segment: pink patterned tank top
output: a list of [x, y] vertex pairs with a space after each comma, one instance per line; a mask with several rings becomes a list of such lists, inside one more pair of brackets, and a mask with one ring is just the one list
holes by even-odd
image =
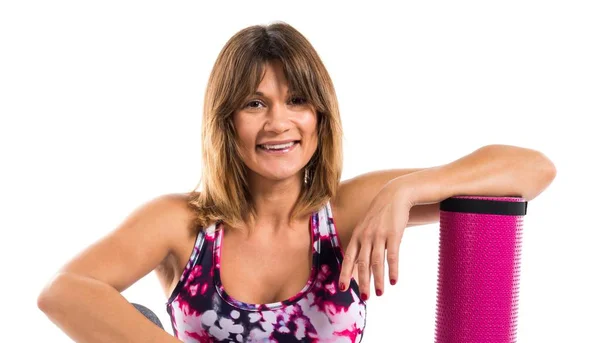
[[311, 215], [310, 230], [313, 253], [311, 275], [305, 286], [293, 297], [279, 302], [263, 304], [249, 304], [232, 298], [222, 286], [220, 278], [220, 250], [224, 230], [214, 230], [222, 222], [216, 222], [198, 234], [193, 251], [176, 287], [166, 303], [167, 311], [170, 316], [174, 335], [184, 342], [279, 342], [301, 342], [356, 343], [362, 340], [366, 322], [366, 303], [360, 299], [358, 285], [352, 277], [348, 290], [341, 292], [337, 286], [343, 257], [329, 202], [319, 210]]

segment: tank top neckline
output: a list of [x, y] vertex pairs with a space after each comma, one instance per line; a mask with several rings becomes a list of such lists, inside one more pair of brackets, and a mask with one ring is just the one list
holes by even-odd
[[[293, 296], [287, 299], [271, 303], [258, 304], [254, 303], [249, 303], [236, 299], [229, 294], [223, 286], [220, 275], [221, 272], [220, 259], [222, 249], [223, 229], [217, 230], [213, 243], [213, 247], [214, 285], [218, 295], [225, 301], [236, 308], [248, 311], [254, 311], [275, 310], [287, 305], [293, 304], [303, 298], [314, 286], [319, 268], [319, 254], [320, 248], [314, 245], [319, 244], [318, 238], [319, 236], [319, 225], [323, 225], [319, 221], [319, 210], [312, 213], [310, 217], [309, 232], [311, 238], [312, 260], [310, 276], [302, 289]], [[215, 227], [223, 224], [220, 221], [213, 224]]]

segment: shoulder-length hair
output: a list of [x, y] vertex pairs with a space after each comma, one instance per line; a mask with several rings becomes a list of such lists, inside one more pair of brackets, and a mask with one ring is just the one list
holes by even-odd
[[[323, 63], [314, 48], [302, 34], [287, 23], [275, 22], [268, 25], [257, 25], [248, 27], [236, 33], [225, 45], [218, 56], [208, 80], [205, 96], [202, 127], [202, 176], [196, 188], [190, 193], [188, 202], [196, 213], [196, 227], [205, 228], [212, 222], [222, 221], [233, 227], [243, 223], [247, 216], [256, 214], [247, 182], [247, 168], [240, 157], [232, 118], [233, 114], [258, 87], [263, 75], [266, 62], [277, 60], [281, 62], [291, 93], [305, 98], [316, 109], [318, 132], [318, 148], [307, 164], [309, 181], [302, 190], [292, 212], [290, 220], [317, 210], [335, 195], [341, 178], [342, 162], [342, 130], [337, 99], [332, 81]], [[200, 192], [195, 192], [200, 185]]]

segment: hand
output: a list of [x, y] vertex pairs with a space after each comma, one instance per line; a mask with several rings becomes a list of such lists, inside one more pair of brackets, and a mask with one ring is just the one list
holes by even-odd
[[358, 272], [360, 295], [363, 300], [367, 300], [370, 292], [370, 281], [371, 271], [373, 271], [376, 294], [382, 296], [384, 289], [384, 252], [387, 248], [387, 260], [389, 268], [390, 285], [394, 285], [398, 279], [398, 252], [404, 230], [408, 223], [409, 211], [413, 204], [405, 189], [390, 181], [375, 197], [371, 203], [363, 220], [354, 230], [344, 256], [339, 283], [340, 289], [345, 291], [348, 287], [355, 265], [358, 267]]

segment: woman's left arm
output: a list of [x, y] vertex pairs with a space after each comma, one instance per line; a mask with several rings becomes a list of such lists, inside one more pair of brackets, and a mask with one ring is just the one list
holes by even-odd
[[426, 169], [391, 180], [390, 188], [402, 189], [414, 205], [438, 202], [456, 195], [504, 196], [517, 196], [529, 201], [536, 197], [549, 186], [556, 174], [556, 169], [554, 165], [545, 155], [538, 151], [509, 145], [490, 145], [479, 149], [474, 152], [451, 163], [442, 166]]
[[[433, 215], [432, 211], [438, 211], [437, 206], [421, 206], [428, 204], [434, 204], [453, 196], [462, 195], [501, 196], [517, 196], [529, 201], [533, 199], [549, 186], [556, 174], [556, 167], [545, 155], [538, 151], [509, 145], [487, 145], [470, 154], [448, 164], [436, 167], [424, 169], [398, 176], [385, 183], [371, 200], [365, 214], [353, 229], [351, 238], [345, 253], [340, 279], [340, 289], [346, 289], [355, 265], [358, 269], [359, 283], [363, 300], [369, 297], [371, 271], [373, 272], [376, 292], [379, 296], [383, 293], [384, 279], [383, 263], [386, 249], [390, 283], [395, 284], [398, 272], [398, 251], [404, 229], [408, 226], [409, 211], [414, 205], [427, 210], [411, 214], [411, 221], [420, 222], [416, 215], [429, 220]], [[356, 187], [343, 196], [357, 199], [358, 195], [374, 191], [368, 189], [370, 182], [361, 182], [361, 187]]]

